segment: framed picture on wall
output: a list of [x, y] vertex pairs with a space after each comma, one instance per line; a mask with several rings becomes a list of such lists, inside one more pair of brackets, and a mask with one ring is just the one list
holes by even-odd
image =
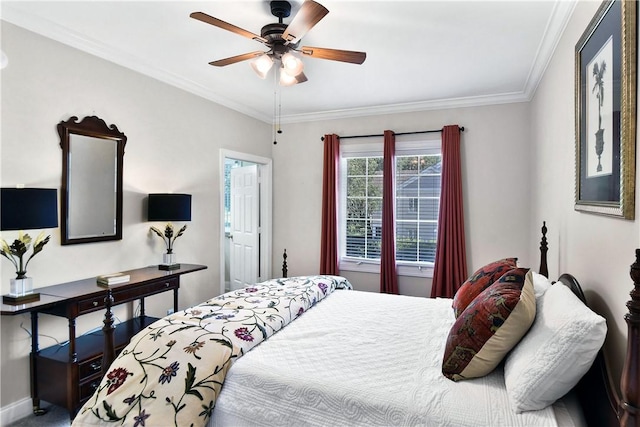
[[637, 2], [616, 0], [603, 2], [576, 45], [575, 64], [576, 176], [575, 210], [630, 219], [635, 218], [635, 167], [636, 123], [636, 92]]

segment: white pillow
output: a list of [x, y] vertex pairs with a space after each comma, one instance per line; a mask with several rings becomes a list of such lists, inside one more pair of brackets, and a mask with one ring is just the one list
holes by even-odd
[[512, 409], [517, 413], [525, 411], [542, 409], [553, 403], [573, 388], [590, 367], [604, 342], [607, 328], [605, 319], [592, 311], [565, 285], [558, 283], [549, 288], [537, 301], [537, 310], [534, 322], [529, 331], [505, 359], [504, 374], [506, 388]]
[[541, 297], [547, 289], [551, 287], [552, 283], [548, 278], [532, 270], [531, 270], [533, 278], [533, 283], [535, 295], [536, 299]]

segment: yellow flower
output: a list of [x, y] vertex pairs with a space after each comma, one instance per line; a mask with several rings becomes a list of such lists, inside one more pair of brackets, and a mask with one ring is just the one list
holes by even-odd
[[6, 241], [4, 239], [0, 239], [1, 244], [2, 248], [2, 253], [6, 256], [10, 254], [10, 248]]
[[28, 246], [31, 242], [31, 237], [27, 234], [20, 230], [18, 234], [18, 240], [21, 241], [28, 249]]
[[39, 245], [41, 241], [43, 241], [45, 238], [45, 233], [43, 230], [37, 237], [34, 243], [34, 247]]

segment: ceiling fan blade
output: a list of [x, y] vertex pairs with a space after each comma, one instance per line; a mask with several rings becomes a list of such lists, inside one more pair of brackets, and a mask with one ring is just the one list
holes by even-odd
[[285, 41], [290, 44], [294, 44], [296, 43], [329, 12], [324, 6], [312, 0], [306, 0], [303, 4], [298, 12], [286, 29], [282, 36]]
[[301, 72], [294, 78], [296, 79], [296, 83], [303, 83], [309, 80], [303, 72]]
[[357, 64], [362, 64], [366, 58], [366, 53], [364, 52], [342, 50], [323, 48], [304, 46], [298, 50], [303, 54], [314, 58], [338, 61]]
[[221, 20], [202, 12], [194, 12], [190, 14], [191, 18], [198, 20], [240, 35], [266, 44], [269, 42], [266, 39], [260, 36], [249, 31], [243, 29], [234, 25]]
[[217, 66], [220, 67], [233, 64], [239, 62], [255, 58], [265, 53], [261, 51], [256, 51], [247, 53], [235, 56], [214, 61], [208, 63], [213, 66]]

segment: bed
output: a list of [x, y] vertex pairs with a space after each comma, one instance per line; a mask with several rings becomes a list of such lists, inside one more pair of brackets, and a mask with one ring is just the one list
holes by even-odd
[[[604, 320], [586, 308], [581, 288], [573, 276], [565, 274], [554, 285], [538, 272], [520, 267], [523, 284], [534, 292], [535, 319], [513, 349], [486, 375], [454, 381], [442, 375], [453, 329], [465, 316], [452, 310], [452, 300], [395, 296], [355, 291], [346, 279], [336, 276], [311, 276], [277, 279], [225, 294], [160, 320], [136, 336], [112, 363], [96, 392], [76, 415], [72, 426], [106, 425], [157, 426], [325, 425], [542, 426], [577, 426], [640, 426], [638, 380], [638, 331], [640, 323], [640, 262], [631, 267], [635, 286], [626, 319], [629, 324], [629, 346], [621, 386], [621, 399], [612, 390], [600, 348]], [[552, 334], [566, 334], [560, 343], [582, 333], [588, 342], [576, 342], [579, 349], [542, 345], [531, 337], [548, 332], [545, 320], [557, 307], [575, 307], [580, 319], [589, 317], [591, 329], [577, 330], [562, 326]], [[569, 353], [569, 360], [548, 362], [537, 349], [553, 349], [555, 355]], [[546, 240], [543, 229], [541, 272], [546, 272]], [[572, 372], [579, 378], [564, 378], [564, 371], [575, 371], [576, 365], [589, 372]], [[530, 372], [546, 372], [532, 380]], [[539, 409], [529, 409], [527, 405], [545, 405]], [[557, 401], [552, 394], [562, 393]], [[570, 298], [570, 305], [560, 298]]]

